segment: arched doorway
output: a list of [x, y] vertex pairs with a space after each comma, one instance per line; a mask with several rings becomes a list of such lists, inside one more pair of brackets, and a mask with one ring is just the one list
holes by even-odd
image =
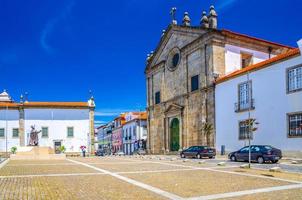
[[179, 149], [179, 120], [177, 118], [173, 118], [170, 125], [170, 151], [178, 151]]

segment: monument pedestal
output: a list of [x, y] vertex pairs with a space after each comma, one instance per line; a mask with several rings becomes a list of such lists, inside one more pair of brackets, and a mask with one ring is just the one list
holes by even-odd
[[62, 160], [66, 159], [66, 155], [64, 154], [54, 154], [54, 150], [52, 148], [48, 147], [40, 147], [34, 146], [36, 147], [21, 147], [19, 152], [18, 149], [16, 154], [11, 154], [10, 157], [11, 160]]

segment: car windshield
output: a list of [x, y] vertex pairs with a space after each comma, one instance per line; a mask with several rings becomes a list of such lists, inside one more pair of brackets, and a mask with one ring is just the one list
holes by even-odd
[[264, 149], [268, 150], [272, 150], [272, 147], [270, 146], [264, 146]]

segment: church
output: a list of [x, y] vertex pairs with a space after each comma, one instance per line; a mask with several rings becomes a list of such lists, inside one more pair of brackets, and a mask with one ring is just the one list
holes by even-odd
[[86, 151], [94, 153], [94, 112], [95, 104], [92, 96], [87, 102], [34, 102], [27, 99], [24, 100], [22, 96], [19, 103], [13, 101], [9, 94], [4, 90], [0, 95], [0, 152], [10, 152], [12, 147], [17, 147], [17, 152], [21, 151], [25, 151], [31, 147], [47, 147], [59, 153], [62, 146], [66, 148], [66, 153], [74, 153], [81, 152], [80, 146], [85, 146], [87, 150]]
[[178, 24], [175, 16], [176, 12], [176, 8], [171, 9], [171, 23], [166, 30], [163, 31], [159, 42], [155, 50], [148, 54], [145, 71], [147, 90], [147, 107], [148, 119], [147, 123], [148, 131], [147, 148], [149, 153], [166, 153], [178, 151], [193, 145], [202, 145], [215, 146], [215, 80], [219, 77], [226, 75], [235, 71], [268, 59], [282, 53], [289, 51], [291, 47], [228, 30], [218, 28], [218, 15], [213, 6], [211, 6], [208, 14], [204, 11], [201, 16], [199, 25], [195, 26], [191, 24], [191, 20], [188, 12], [185, 12], [181, 24]]

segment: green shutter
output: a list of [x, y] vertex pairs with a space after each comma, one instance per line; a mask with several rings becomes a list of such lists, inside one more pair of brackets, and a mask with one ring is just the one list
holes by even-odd
[[69, 137], [73, 137], [74, 135], [74, 131], [73, 127], [68, 127], [67, 130], [67, 136]]
[[42, 137], [48, 137], [48, 127], [42, 127]]
[[4, 135], [5, 132], [5, 129], [4, 128], [0, 128], [0, 137], [4, 137], [5, 133]]
[[19, 137], [19, 129], [18, 128], [14, 128], [13, 131], [13, 137]]

